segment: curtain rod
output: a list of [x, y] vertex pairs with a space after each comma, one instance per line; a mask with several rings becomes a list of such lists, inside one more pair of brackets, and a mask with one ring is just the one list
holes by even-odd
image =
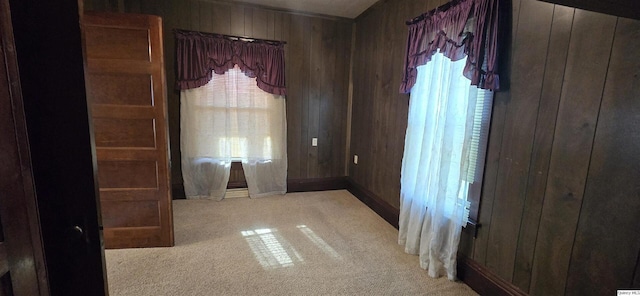
[[212, 33], [198, 31], [194, 31], [179, 29], [173, 29], [174, 33], [178, 32], [179, 33], [194, 33], [202, 35], [219, 36], [232, 40], [246, 41], [251, 42], [261, 42], [281, 44], [287, 44], [287, 42], [285, 41], [274, 40], [255, 38], [240, 36], [224, 34]]
[[449, 2], [448, 2], [418, 16], [414, 18], [407, 21], [406, 20], [406, 25], [411, 25], [423, 20], [428, 16], [430, 16], [436, 13], [437, 12], [445, 11], [452, 7], [453, 6], [465, 0], [453, 0]]

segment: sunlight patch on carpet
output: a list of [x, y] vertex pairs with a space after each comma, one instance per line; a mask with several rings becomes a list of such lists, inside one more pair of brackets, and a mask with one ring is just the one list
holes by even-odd
[[340, 259], [341, 257], [328, 243], [319, 236], [311, 229], [305, 225], [298, 225], [297, 228], [313, 243], [325, 253], [331, 257], [336, 259]]
[[293, 266], [295, 263], [304, 261], [298, 252], [282, 237], [277, 233], [277, 229], [263, 228], [265, 229], [259, 229], [243, 231], [241, 233], [249, 245], [256, 258], [264, 269], [270, 269], [288, 267]]

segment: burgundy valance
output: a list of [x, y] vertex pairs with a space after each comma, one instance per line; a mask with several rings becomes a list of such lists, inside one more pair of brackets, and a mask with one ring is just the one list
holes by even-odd
[[470, 79], [472, 84], [484, 89], [499, 90], [499, 77], [497, 72], [498, 22], [498, 0], [455, 0], [436, 9], [423, 14], [407, 22], [409, 31], [408, 36], [406, 57], [402, 83], [400, 89], [400, 93], [409, 93], [416, 81], [417, 75], [417, 67], [426, 64], [438, 50], [455, 62], [467, 56], [467, 60], [463, 75]]
[[181, 90], [196, 88], [204, 85], [212, 79], [212, 73], [223, 74], [237, 64], [242, 72], [250, 78], [257, 78], [257, 86], [264, 91], [278, 95], [286, 95], [284, 53], [284, 42], [263, 40], [245, 40], [224, 35], [180, 30], [175, 30], [177, 58], [177, 87]]

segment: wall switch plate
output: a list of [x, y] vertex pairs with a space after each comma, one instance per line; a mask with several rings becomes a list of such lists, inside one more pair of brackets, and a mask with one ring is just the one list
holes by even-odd
[[314, 146], [314, 147], [318, 145], [317, 142], [317, 138], [312, 138], [312, 146]]
[[354, 155], [354, 156], [353, 160], [354, 164], [358, 164], [358, 155]]

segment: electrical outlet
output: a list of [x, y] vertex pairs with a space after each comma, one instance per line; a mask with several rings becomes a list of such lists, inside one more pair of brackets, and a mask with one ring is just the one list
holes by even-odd
[[319, 139], [315, 138], [312, 138], [312, 146], [314, 146], [314, 147], [318, 145], [317, 140]]
[[354, 155], [353, 161], [355, 165], [356, 164], [357, 166], [358, 162], [358, 155]]

